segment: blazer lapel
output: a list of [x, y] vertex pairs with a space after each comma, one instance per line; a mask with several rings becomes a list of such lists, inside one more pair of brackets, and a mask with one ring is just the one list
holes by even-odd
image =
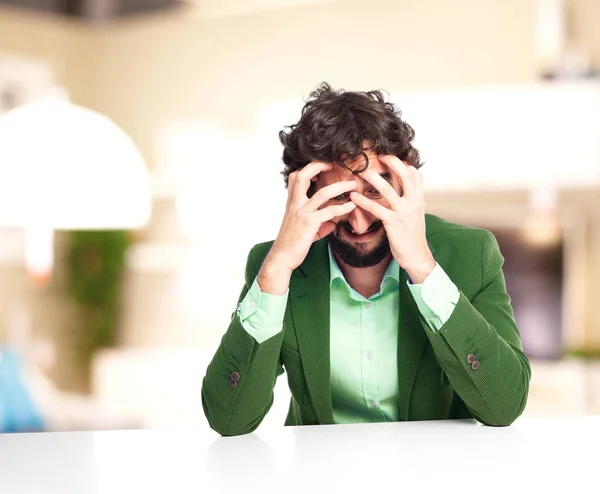
[[329, 264], [326, 240], [322, 240], [314, 243], [302, 265], [293, 273], [290, 285], [289, 301], [301, 359], [308, 391], [316, 414], [320, 424], [333, 424], [330, 373], [330, 311]]
[[[424, 331], [428, 330], [426, 323], [422, 323], [422, 317], [414, 298], [407, 284], [408, 275], [404, 269], [400, 269], [399, 298], [400, 305], [398, 327], [398, 348], [397, 353], [398, 369], [399, 391], [398, 401], [400, 421], [410, 420], [410, 400], [419, 366], [426, 346], [429, 341]], [[436, 251], [433, 246], [429, 243], [432, 254]]]

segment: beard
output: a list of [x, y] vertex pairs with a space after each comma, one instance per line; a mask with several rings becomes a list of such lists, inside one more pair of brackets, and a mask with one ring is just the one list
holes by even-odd
[[[354, 268], [364, 268], [374, 266], [383, 261], [387, 256], [391, 254], [390, 246], [385, 232], [375, 247], [368, 249], [366, 243], [362, 242], [352, 243], [342, 237], [342, 230], [352, 233], [352, 227], [348, 221], [341, 221], [337, 223], [336, 228], [327, 238], [333, 252], [346, 264]], [[376, 221], [370, 227], [368, 231], [376, 230], [383, 227], [382, 221]]]

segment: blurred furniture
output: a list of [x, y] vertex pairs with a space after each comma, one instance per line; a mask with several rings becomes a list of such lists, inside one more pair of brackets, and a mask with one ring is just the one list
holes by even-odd
[[[99, 352], [93, 363], [93, 396], [112, 414], [138, 417], [141, 427], [163, 429], [209, 428], [201, 406], [201, 386], [206, 367], [213, 355], [213, 351], [188, 349], [148, 349], [110, 349]], [[531, 360], [532, 372], [528, 402], [522, 417], [580, 416], [600, 413], [600, 361], [577, 359], [564, 359], [556, 361]], [[285, 373], [276, 382], [274, 403], [258, 430], [282, 429], [288, 409], [290, 394]]]
[[10, 312], [8, 320], [8, 330], [0, 346], [0, 432], [53, 432], [58, 431], [139, 428], [142, 424], [139, 416], [120, 411], [112, 412], [100, 399], [84, 394], [62, 390], [48, 377], [57, 360], [55, 345], [52, 340], [45, 338], [35, 338], [32, 334], [32, 325], [28, 308], [23, 305]]
[[24, 378], [22, 370], [23, 362], [19, 355], [10, 349], [0, 347], [0, 433], [13, 432], [37, 432], [45, 430], [45, 424], [39, 409], [33, 398]]
[[577, 416], [591, 414], [600, 414], [600, 360], [569, 358], [556, 361], [531, 360], [532, 373], [528, 403], [523, 416], [530, 417]]
[[207, 430], [166, 431], [119, 431], [13, 435], [0, 438], [0, 483], [5, 493], [37, 492], [69, 494], [116, 494], [137, 492], [224, 493], [386, 492], [392, 486], [402, 486], [402, 490], [437, 493], [462, 493], [474, 490], [491, 494], [511, 492], [569, 492], [573, 490], [597, 492], [597, 456], [588, 452], [589, 439], [600, 436], [600, 415], [575, 418], [556, 418], [520, 419], [511, 426], [499, 428], [481, 426], [470, 420], [391, 423], [355, 425], [284, 427], [278, 430], [224, 438]]
[[38, 14], [42, 13], [71, 18], [87, 23], [103, 23], [120, 21], [125, 17], [164, 13], [181, 6], [183, 2], [179, 0], [114, 0], [110, 1], [102, 0], [72, 0], [64, 2], [57, 2], [49, 0], [0, 0], [0, 6], [11, 6], [29, 10]]

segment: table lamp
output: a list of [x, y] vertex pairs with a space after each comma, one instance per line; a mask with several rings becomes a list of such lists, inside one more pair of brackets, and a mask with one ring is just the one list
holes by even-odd
[[146, 164], [130, 138], [110, 119], [94, 111], [70, 103], [62, 92], [58, 89], [52, 95], [18, 107], [0, 115], [0, 226], [25, 228], [26, 234], [26, 266], [29, 276], [41, 283], [48, 279], [52, 269], [54, 230], [67, 230], [140, 229], [149, 222], [151, 207], [150, 179]]

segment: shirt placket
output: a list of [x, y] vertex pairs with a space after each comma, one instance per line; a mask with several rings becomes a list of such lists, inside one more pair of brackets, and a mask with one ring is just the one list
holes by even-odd
[[361, 347], [363, 394], [366, 405], [374, 421], [378, 421], [382, 420], [381, 407], [377, 382], [377, 356], [375, 350], [375, 336], [374, 331], [376, 327], [376, 319], [375, 302], [372, 300], [361, 302]]

